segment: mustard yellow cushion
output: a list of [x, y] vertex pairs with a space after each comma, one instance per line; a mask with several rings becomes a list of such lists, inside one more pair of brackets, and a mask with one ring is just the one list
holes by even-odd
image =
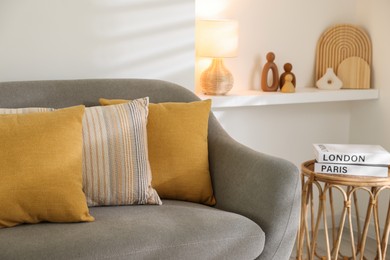
[[[170, 199], [183, 200], [211, 205], [215, 203], [209, 170], [207, 137], [208, 133], [208, 121], [211, 105], [211, 100], [186, 103], [169, 103], [149, 104], [149, 112], [147, 128], [149, 157], [152, 173], [152, 185], [157, 191], [161, 198], [166, 199]], [[102, 105], [107, 105], [121, 103], [129, 101], [123, 100], [109, 100], [103, 98], [99, 100]]]
[[55, 222], [70, 222], [91, 221], [95, 220], [89, 213], [85, 196], [82, 190], [82, 120], [84, 112], [84, 105], [50, 112], [23, 114], [14, 114], [0, 115], [0, 223], [0, 227], [10, 227], [24, 223], [36, 223], [44, 221]]

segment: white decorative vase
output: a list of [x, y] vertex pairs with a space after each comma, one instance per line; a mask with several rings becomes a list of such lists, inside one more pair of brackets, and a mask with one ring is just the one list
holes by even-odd
[[336, 74], [334, 73], [333, 68], [327, 68], [326, 73], [316, 82], [316, 86], [320, 89], [329, 90], [336, 90], [341, 89], [342, 85], [342, 81], [338, 78]]

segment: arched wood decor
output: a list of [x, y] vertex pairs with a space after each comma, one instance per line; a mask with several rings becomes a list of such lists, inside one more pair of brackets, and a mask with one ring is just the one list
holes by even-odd
[[[322, 77], [326, 71], [327, 68], [333, 68], [336, 73], [340, 64], [349, 58], [353, 57], [357, 57], [365, 61], [370, 69], [371, 65], [371, 57], [372, 49], [371, 42], [367, 34], [360, 28], [356, 26], [347, 24], [340, 24], [328, 28], [321, 36], [317, 44], [316, 61], [316, 81]], [[349, 86], [342, 86], [348, 88], [353, 88]], [[351, 71], [351, 74], [356, 73], [355, 71]]]

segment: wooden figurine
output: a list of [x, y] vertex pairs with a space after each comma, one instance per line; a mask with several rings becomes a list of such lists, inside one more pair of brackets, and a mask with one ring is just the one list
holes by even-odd
[[286, 93], [293, 93], [295, 92], [295, 88], [292, 82], [293, 78], [294, 77], [290, 74], [286, 74], [288, 75], [285, 75], [284, 80], [284, 84], [281, 89], [281, 92]]
[[[274, 62], [275, 56], [273, 52], [269, 52], [266, 57], [267, 61], [267, 62], [264, 66], [262, 72], [261, 82], [261, 86], [262, 90], [268, 92], [272, 91], [276, 91], [278, 90], [279, 82], [279, 78], [278, 69], [275, 63]], [[272, 75], [272, 84], [268, 86], [268, 74], [271, 69]]]
[[281, 91], [284, 85], [285, 81], [285, 76], [289, 74], [290, 75], [292, 75], [292, 83], [295, 88], [296, 86], [296, 78], [294, 74], [294, 73], [290, 72], [292, 71], [292, 67], [291, 63], [285, 63], [284, 66], [284, 71], [281, 75], [279, 83]]

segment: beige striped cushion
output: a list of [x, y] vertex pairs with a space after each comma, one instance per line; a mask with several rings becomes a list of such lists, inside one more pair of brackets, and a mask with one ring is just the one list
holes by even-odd
[[37, 112], [44, 112], [53, 111], [56, 109], [48, 108], [44, 108], [33, 107], [29, 108], [0, 108], [0, 114], [19, 114]]
[[[83, 189], [86, 195], [88, 206], [109, 205], [152, 204], [162, 204], [157, 192], [151, 186], [151, 172], [148, 158], [146, 125], [148, 113], [148, 98], [142, 98], [124, 104], [101, 107], [90, 107], [86, 108], [83, 120]], [[51, 111], [54, 109], [48, 108], [21, 108], [19, 109], [0, 109], [0, 114], [21, 113]]]
[[83, 184], [84, 190], [86, 194], [88, 205], [92, 206], [103, 205], [151, 204], [161, 204], [160, 198], [155, 190], [151, 187], [151, 172], [148, 157], [146, 128], [148, 112], [148, 98], [142, 98], [125, 104], [101, 107], [100, 106], [87, 108], [85, 114], [83, 122], [84, 151], [83, 170], [84, 175]]

